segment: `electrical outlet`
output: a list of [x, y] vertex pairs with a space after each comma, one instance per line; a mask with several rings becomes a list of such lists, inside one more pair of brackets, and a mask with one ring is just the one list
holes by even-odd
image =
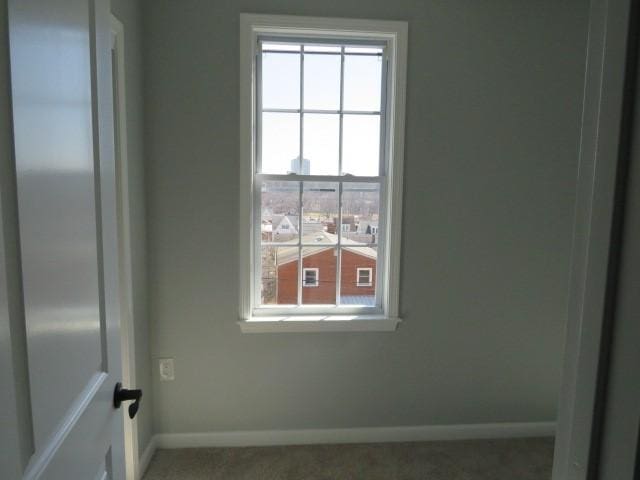
[[171, 381], [175, 380], [174, 362], [174, 358], [165, 358], [159, 359], [159, 363], [160, 381]]

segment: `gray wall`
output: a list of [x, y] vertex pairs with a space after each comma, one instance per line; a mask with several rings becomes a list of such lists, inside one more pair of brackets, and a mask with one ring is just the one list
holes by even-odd
[[142, 2], [135, 0], [112, 0], [112, 13], [124, 24], [125, 34], [125, 83], [127, 106], [127, 121], [131, 234], [134, 312], [135, 331], [136, 367], [137, 388], [142, 388], [145, 393], [141, 408], [138, 415], [138, 435], [141, 455], [152, 435], [152, 408], [149, 328], [148, 319], [146, 277], [146, 225], [144, 173], [143, 122], [142, 17]]
[[[168, 356], [176, 358], [176, 382], [160, 384], [155, 361], [153, 367], [154, 425], [157, 432], [173, 432], [375, 426], [555, 420], [565, 319], [588, 7], [587, 0], [393, 1], [386, 0], [262, 1], [153, 0], [145, 2], [145, 101], [150, 309], [153, 358]], [[238, 30], [240, 12], [357, 17], [410, 20], [401, 299], [402, 324], [396, 333], [283, 334], [243, 335], [236, 324], [238, 304], [238, 204], [239, 146]]]

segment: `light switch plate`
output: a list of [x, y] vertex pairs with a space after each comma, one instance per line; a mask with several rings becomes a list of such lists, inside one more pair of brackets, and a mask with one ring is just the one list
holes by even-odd
[[160, 381], [171, 381], [175, 380], [174, 362], [174, 358], [164, 358], [159, 359], [159, 363]]

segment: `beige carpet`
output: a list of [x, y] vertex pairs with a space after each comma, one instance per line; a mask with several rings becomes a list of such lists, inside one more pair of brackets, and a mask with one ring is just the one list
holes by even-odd
[[331, 480], [544, 480], [550, 480], [554, 440], [546, 438], [532, 439], [397, 443], [234, 448], [219, 448], [159, 450], [154, 455], [144, 480]]

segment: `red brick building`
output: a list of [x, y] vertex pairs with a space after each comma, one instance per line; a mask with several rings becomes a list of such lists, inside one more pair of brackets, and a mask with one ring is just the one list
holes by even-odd
[[[375, 249], [368, 247], [342, 248], [340, 290], [341, 304], [371, 305], [375, 304], [376, 259], [377, 253]], [[327, 245], [320, 247], [308, 247], [303, 249], [302, 304], [336, 304], [336, 283], [337, 251], [335, 247]], [[297, 304], [298, 272], [297, 248], [292, 250], [291, 254], [276, 261], [277, 271], [277, 304]]]

